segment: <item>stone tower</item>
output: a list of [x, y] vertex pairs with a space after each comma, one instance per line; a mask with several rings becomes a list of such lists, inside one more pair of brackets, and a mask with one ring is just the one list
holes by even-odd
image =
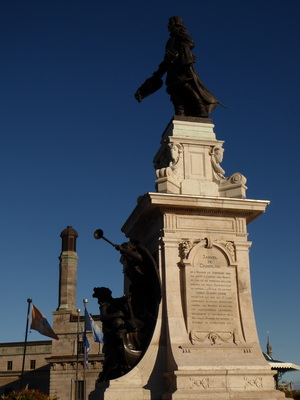
[[60, 234], [62, 244], [61, 253], [59, 257], [60, 262], [59, 267], [59, 297], [58, 308], [53, 314], [53, 328], [60, 339], [52, 341], [52, 355], [47, 360], [50, 365], [50, 395], [56, 395], [61, 399], [75, 399], [76, 387], [80, 397], [84, 390], [91, 400], [91, 394], [95, 387], [95, 382], [102, 367], [102, 362], [103, 358], [101, 346], [93, 341], [92, 334], [87, 334], [90, 345], [89, 362], [89, 367], [85, 372], [84, 365], [84, 357], [82, 351], [83, 347], [81, 334], [84, 324], [84, 319], [80, 315], [80, 311], [76, 305], [77, 273], [77, 263], [78, 257], [76, 251], [76, 242], [78, 234], [71, 226], [67, 226]]
[[77, 263], [78, 257], [76, 251], [76, 240], [79, 234], [71, 226], [67, 226], [61, 233], [60, 236], [62, 239], [62, 246], [61, 253], [59, 257], [60, 261], [59, 286], [59, 302], [58, 306], [57, 311], [68, 310], [76, 312], [76, 297], [77, 275]]

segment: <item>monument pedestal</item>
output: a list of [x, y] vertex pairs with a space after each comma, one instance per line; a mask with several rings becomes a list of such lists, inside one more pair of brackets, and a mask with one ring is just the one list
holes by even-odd
[[247, 225], [264, 212], [269, 202], [246, 199], [246, 180], [239, 172], [226, 179], [220, 164], [223, 155], [222, 142], [216, 140], [210, 120], [200, 121], [179, 119], [172, 121], [163, 135], [161, 147], [155, 158], [157, 173], [157, 193], [148, 193], [140, 198], [137, 206], [122, 228], [127, 237], [140, 240], [149, 250], [156, 259], [159, 266], [162, 286], [162, 299], [159, 316], [152, 341], [142, 360], [130, 372], [119, 379], [111, 382], [104, 394], [105, 399], [119, 400], [121, 391], [126, 391], [126, 400], [186, 400], [265, 399], [272, 400], [284, 398], [284, 394], [274, 389], [274, 373], [262, 355], [258, 340], [252, 302], [249, 266], [249, 248], [251, 244], [247, 239]]

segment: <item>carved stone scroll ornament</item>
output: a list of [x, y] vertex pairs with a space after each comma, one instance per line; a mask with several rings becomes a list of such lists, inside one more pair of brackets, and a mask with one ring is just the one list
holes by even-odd
[[171, 177], [173, 176], [173, 172], [171, 168], [170, 167], [166, 167], [166, 168], [157, 169], [156, 172], [156, 176], [158, 179], [166, 177]]
[[228, 241], [227, 243], [226, 241], [225, 247], [228, 252], [230, 255], [232, 259], [232, 260], [236, 261], [236, 253], [234, 243], [230, 241]]
[[205, 248], [211, 249], [213, 245], [213, 243], [210, 237], [207, 237], [203, 240], [205, 240]]
[[234, 262], [236, 261], [236, 251], [235, 247], [234, 242], [230, 241], [222, 241], [216, 240], [215, 243], [222, 246], [226, 251], [230, 257], [233, 263]]
[[190, 379], [190, 388], [192, 389], [199, 388], [208, 389], [209, 387], [209, 377], [200, 378], [196, 378], [192, 377]]
[[238, 172], [236, 172], [228, 178], [226, 179], [232, 184], [246, 184], [247, 180], [245, 176]]
[[202, 343], [208, 343], [213, 346], [217, 345], [221, 345], [224, 343], [235, 343], [235, 333], [233, 332], [207, 332], [191, 331], [190, 335], [192, 344], [194, 345]]
[[244, 387], [245, 389], [249, 389], [254, 387], [261, 388], [263, 387], [263, 381], [261, 377], [258, 377], [254, 378], [245, 376], [244, 379], [245, 382]]
[[223, 160], [223, 156], [224, 150], [220, 145], [215, 145], [217, 146], [213, 146], [210, 152], [213, 174], [214, 181], [219, 184], [219, 190], [220, 194], [226, 197], [246, 198], [246, 184], [247, 180], [241, 173], [237, 172], [229, 177], [224, 176], [225, 172], [220, 164]]
[[193, 242], [187, 239], [183, 239], [179, 244], [179, 254], [181, 258], [181, 260], [183, 260], [187, 259], [191, 250], [197, 245], [202, 242], [203, 243], [205, 248], [212, 248], [213, 244], [210, 238], [208, 237], [206, 237], [206, 238], [194, 240]]

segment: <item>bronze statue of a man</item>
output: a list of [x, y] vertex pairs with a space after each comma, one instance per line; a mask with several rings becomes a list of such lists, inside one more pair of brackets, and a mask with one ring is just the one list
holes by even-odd
[[200, 117], [208, 117], [217, 104], [221, 104], [203, 85], [194, 69], [195, 57], [191, 51], [194, 47], [194, 43], [187, 30], [184, 26], [182, 18], [177, 16], [169, 18], [168, 28], [170, 36], [166, 44], [164, 60], [160, 64], [158, 70], [136, 91], [135, 96], [139, 102], [144, 98], [158, 90], [163, 84], [162, 79], [163, 75], [167, 72], [166, 82], [166, 86], [175, 110], [176, 115]]

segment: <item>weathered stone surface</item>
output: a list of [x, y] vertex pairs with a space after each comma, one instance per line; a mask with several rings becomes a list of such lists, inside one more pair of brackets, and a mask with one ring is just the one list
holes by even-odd
[[212, 124], [195, 121], [173, 120], [163, 135], [162, 145], [154, 160], [158, 168], [157, 193], [148, 193], [140, 198], [138, 204], [122, 228], [127, 237], [138, 239], [151, 251], [159, 266], [163, 297], [156, 329], [150, 347], [139, 364], [129, 373], [118, 380], [112, 381], [103, 394], [105, 400], [119, 400], [122, 389], [126, 390], [128, 400], [162, 400], [263, 399], [274, 400], [283, 398], [284, 394], [274, 389], [273, 371], [263, 357], [258, 340], [252, 302], [249, 265], [249, 249], [252, 243], [248, 241], [247, 225], [264, 212], [270, 202], [246, 199], [243, 175], [239, 174], [234, 184], [230, 183], [220, 165], [223, 142], [217, 141], [212, 133]]
[[154, 158], [154, 163], [157, 178], [156, 183], [156, 188], [158, 192], [165, 193], [218, 196], [232, 198], [246, 198], [246, 178], [240, 173], [235, 173], [229, 177], [225, 177], [225, 172], [220, 165], [223, 159], [224, 148], [222, 147], [224, 142], [216, 140], [216, 136], [213, 130], [214, 126], [211, 120], [183, 117], [179, 118], [175, 116], [169, 124], [162, 136], [161, 146]]

